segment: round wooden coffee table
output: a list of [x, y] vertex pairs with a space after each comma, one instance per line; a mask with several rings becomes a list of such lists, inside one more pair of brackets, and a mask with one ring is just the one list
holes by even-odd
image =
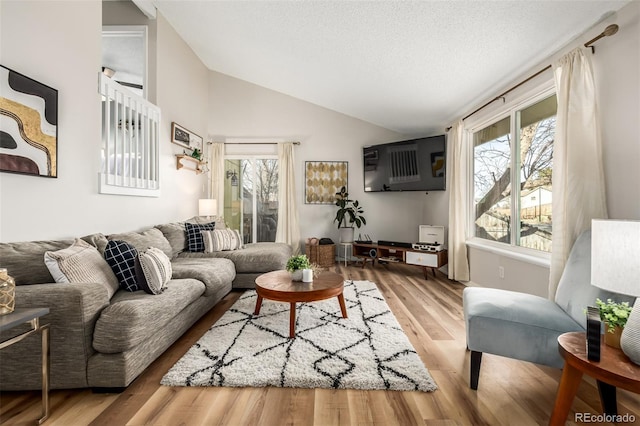
[[258, 315], [260, 311], [263, 299], [267, 299], [275, 301], [290, 303], [290, 338], [295, 337], [295, 311], [297, 302], [309, 302], [318, 301], [334, 297], [338, 298], [343, 318], [347, 318], [347, 313], [343, 295], [343, 288], [344, 278], [340, 275], [333, 272], [326, 271], [322, 272], [314, 278], [313, 282], [307, 283], [296, 281], [292, 281], [288, 271], [274, 271], [263, 274], [256, 278], [256, 284], [257, 300], [254, 315]]

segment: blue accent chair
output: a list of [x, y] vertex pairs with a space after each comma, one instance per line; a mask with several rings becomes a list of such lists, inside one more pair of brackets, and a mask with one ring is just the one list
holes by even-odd
[[562, 333], [578, 331], [584, 332], [586, 327], [586, 317], [584, 309], [588, 306], [595, 306], [595, 298], [605, 299], [611, 298], [619, 302], [627, 301], [633, 305], [634, 298], [617, 294], [602, 290], [590, 284], [591, 262], [591, 231], [584, 231], [575, 242], [560, 281], [554, 301], [529, 294], [490, 288], [468, 287], [464, 289], [463, 298], [467, 347], [471, 352], [470, 387], [477, 391], [482, 354], [487, 353], [559, 368], [563, 367], [563, 359], [559, 353], [557, 339]]

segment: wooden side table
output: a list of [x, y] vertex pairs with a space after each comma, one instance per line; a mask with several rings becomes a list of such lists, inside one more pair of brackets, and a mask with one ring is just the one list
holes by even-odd
[[43, 411], [38, 423], [41, 424], [49, 417], [49, 401], [48, 397], [49, 389], [49, 324], [40, 325], [40, 317], [49, 313], [49, 308], [16, 308], [12, 313], [0, 316], [0, 332], [8, 330], [25, 323], [30, 323], [31, 329], [14, 337], [0, 343], [0, 350], [19, 342], [30, 335], [38, 332], [41, 334], [42, 350], [42, 401]]
[[615, 348], [605, 345], [602, 339], [601, 344], [601, 353], [599, 363], [588, 360], [586, 352], [586, 337], [584, 332], [572, 332], [563, 334], [558, 337], [559, 350], [565, 361], [554, 407], [549, 424], [554, 425], [564, 425], [581, 381], [583, 374], [587, 374], [597, 380], [604, 413], [613, 415], [617, 415], [616, 388], [618, 387], [640, 394], [640, 367], [629, 360], [620, 349]]

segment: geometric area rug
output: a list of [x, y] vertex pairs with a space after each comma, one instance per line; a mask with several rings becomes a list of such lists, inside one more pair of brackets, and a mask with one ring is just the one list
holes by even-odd
[[368, 281], [348, 281], [344, 282], [344, 296], [349, 318], [343, 319], [337, 298], [314, 302], [297, 304], [295, 338], [289, 338], [289, 304], [264, 299], [260, 314], [253, 315], [257, 297], [255, 290], [246, 291], [234, 304], [167, 373], [161, 380], [161, 385], [176, 386], [272, 387], [401, 390], [435, 391], [437, 386], [401, 328], [375, 284]]

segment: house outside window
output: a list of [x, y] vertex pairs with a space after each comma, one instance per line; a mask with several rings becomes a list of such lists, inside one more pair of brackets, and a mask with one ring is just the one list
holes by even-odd
[[555, 94], [546, 93], [513, 108], [492, 119], [478, 130], [472, 131], [473, 191], [473, 207], [470, 220], [474, 236], [480, 239], [545, 252], [551, 252], [551, 242], [553, 217], [551, 204], [553, 191], [552, 169], [556, 119], [557, 102]]

